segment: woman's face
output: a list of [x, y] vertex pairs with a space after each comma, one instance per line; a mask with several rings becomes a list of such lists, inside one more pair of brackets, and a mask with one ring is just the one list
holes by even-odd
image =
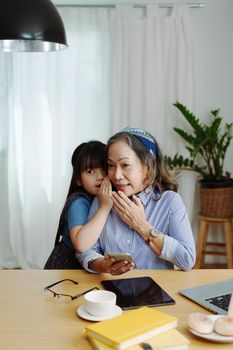
[[125, 141], [117, 141], [110, 146], [108, 152], [108, 176], [111, 181], [118, 191], [122, 191], [128, 197], [140, 192], [145, 189], [148, 184], [147, 177], [147, 166], [143, 165], [140, 160], [136, 154]]

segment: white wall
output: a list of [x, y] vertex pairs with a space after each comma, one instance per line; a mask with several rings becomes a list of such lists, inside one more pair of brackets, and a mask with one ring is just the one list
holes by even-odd
[[[233, 0], [206, 0], [201, 2], [206, 4], [205, 8], [199, 9], [192, 9], [191, 14], [193, 35], [195, 51], [195, 67], [196, 75], [195, 98], [195, 113], [205, 120], [207, 120], [209, 111], [213, 109], [221, 108], [221, 114], [226, 122], [233, 122], [233, 56]], [[227, 154], [225, 169], [230, 171], [233, 176], [233, 142]]]

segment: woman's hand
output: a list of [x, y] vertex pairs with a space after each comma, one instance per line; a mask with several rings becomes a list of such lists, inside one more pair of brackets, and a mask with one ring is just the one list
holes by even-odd
[[133, 195], [133, 201], [130, 200], [123, 192], [119, 191], [117, 192], [112, 192], [113, 200], [113, 205], [118, 214], [123, 221], [130, 227], [136, 231], [142, 236], [144, 236], [144, 233], [148, 232], [151, 226], [147, 221], [145, 217], [144, 208], [140, 200], [137, 196]]
[[110, 209], [113, 207], [112, 194], [112, 186], [110, 180], [107, 178], [109, 177], [105, 177], [102, 182], [99, 190], [98, 197], [100, 202], [100, 206], [102, 206], [106, 207]]
[[135, 266], [133, 262], [129, 262], [126, 260], [117, 261], [117, 263], [113, 257], [107, 257], [109, 256], [102, 258], [100, 258], [95, 260], [89, 264], [89, 267], [97, 272], [102, 273], [109, 273], [113, 275], [120, 275], [129, 271], [133, 269]]

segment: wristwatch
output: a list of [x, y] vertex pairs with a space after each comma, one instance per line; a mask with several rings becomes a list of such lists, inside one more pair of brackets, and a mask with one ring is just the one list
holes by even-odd
[[150, 231], [150, 232], [149, 236], [145, 242], [148, 246], [149, 245], [152, 239], [159, 236], [161, 233], [161, 231], [155, 227], [152, 227]]

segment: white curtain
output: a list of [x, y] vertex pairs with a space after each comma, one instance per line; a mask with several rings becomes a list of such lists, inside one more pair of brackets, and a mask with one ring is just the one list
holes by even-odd
[[189, 21], [189, 10], [188, 5], [177, 5], [170, 9], [162, 9], [157, 5], [149, 5], [142, 9], [136, 9], [129, 5], [128, 6], [118, 5], [116, 11], [116, 22], [114, 27], [113, 68], [113, 98], [114, 130], [118, 130], [126, 125], [145, 128], [149, 130], [159, 139], [160, 143], [168, 152], [174, 149], [174, 137], [172, 128], [175, 124], [174, 109], [172, 105], [177, 99], [188, 104], [192, 109], [193, 97], [193, 59]]
[[[66, 195], [71, 174], [70, 158], [75, 147], [81, 142], [92, 139], [98, 139], [105, 142], [110, 135], [126, 126], [144, 127], [156, 136], [165, 154], [172, 154], [180, 148], [177, 138], [172, 130], [177, 121], [173, 104], [177, 99], [193, 108], [193, 70], [192, 45], [189, 24], [189, 8], [179, 4], [172, 9], [163, 9], [150, 5], [142, 9], [127, 5], [122, 5], [115, 8], [68, 8], [61, 11], [68, 38], [69, 48], [61, 52], [0, 54], [0, 156], [1, 163], [0, 194], [1, 198], [0, 267], [42, 268], [53, 246], [58, 220]], [[182, 190], [186, 195], [185, 203], [193, 210], [189, 184]]]
[[110, 73], [111, 69], [110, 9], [80, 9], [74, 8], [61, 10], [68, 38], [69, 48], [63, 51], [46, 53], [25, 53], [1, 54], [1, 90], [1, 167], [4, 171], [1, 177], [1, 223], [0, 266], [4, 267], [41, 268], [53, 247], [58, 220], [67, 193], [72, 170], [70, 163], [72, 152], [77, 145], [84, 141], [95, 139], [106, 141], [111, 131], [110, 109], [111, 105]]

